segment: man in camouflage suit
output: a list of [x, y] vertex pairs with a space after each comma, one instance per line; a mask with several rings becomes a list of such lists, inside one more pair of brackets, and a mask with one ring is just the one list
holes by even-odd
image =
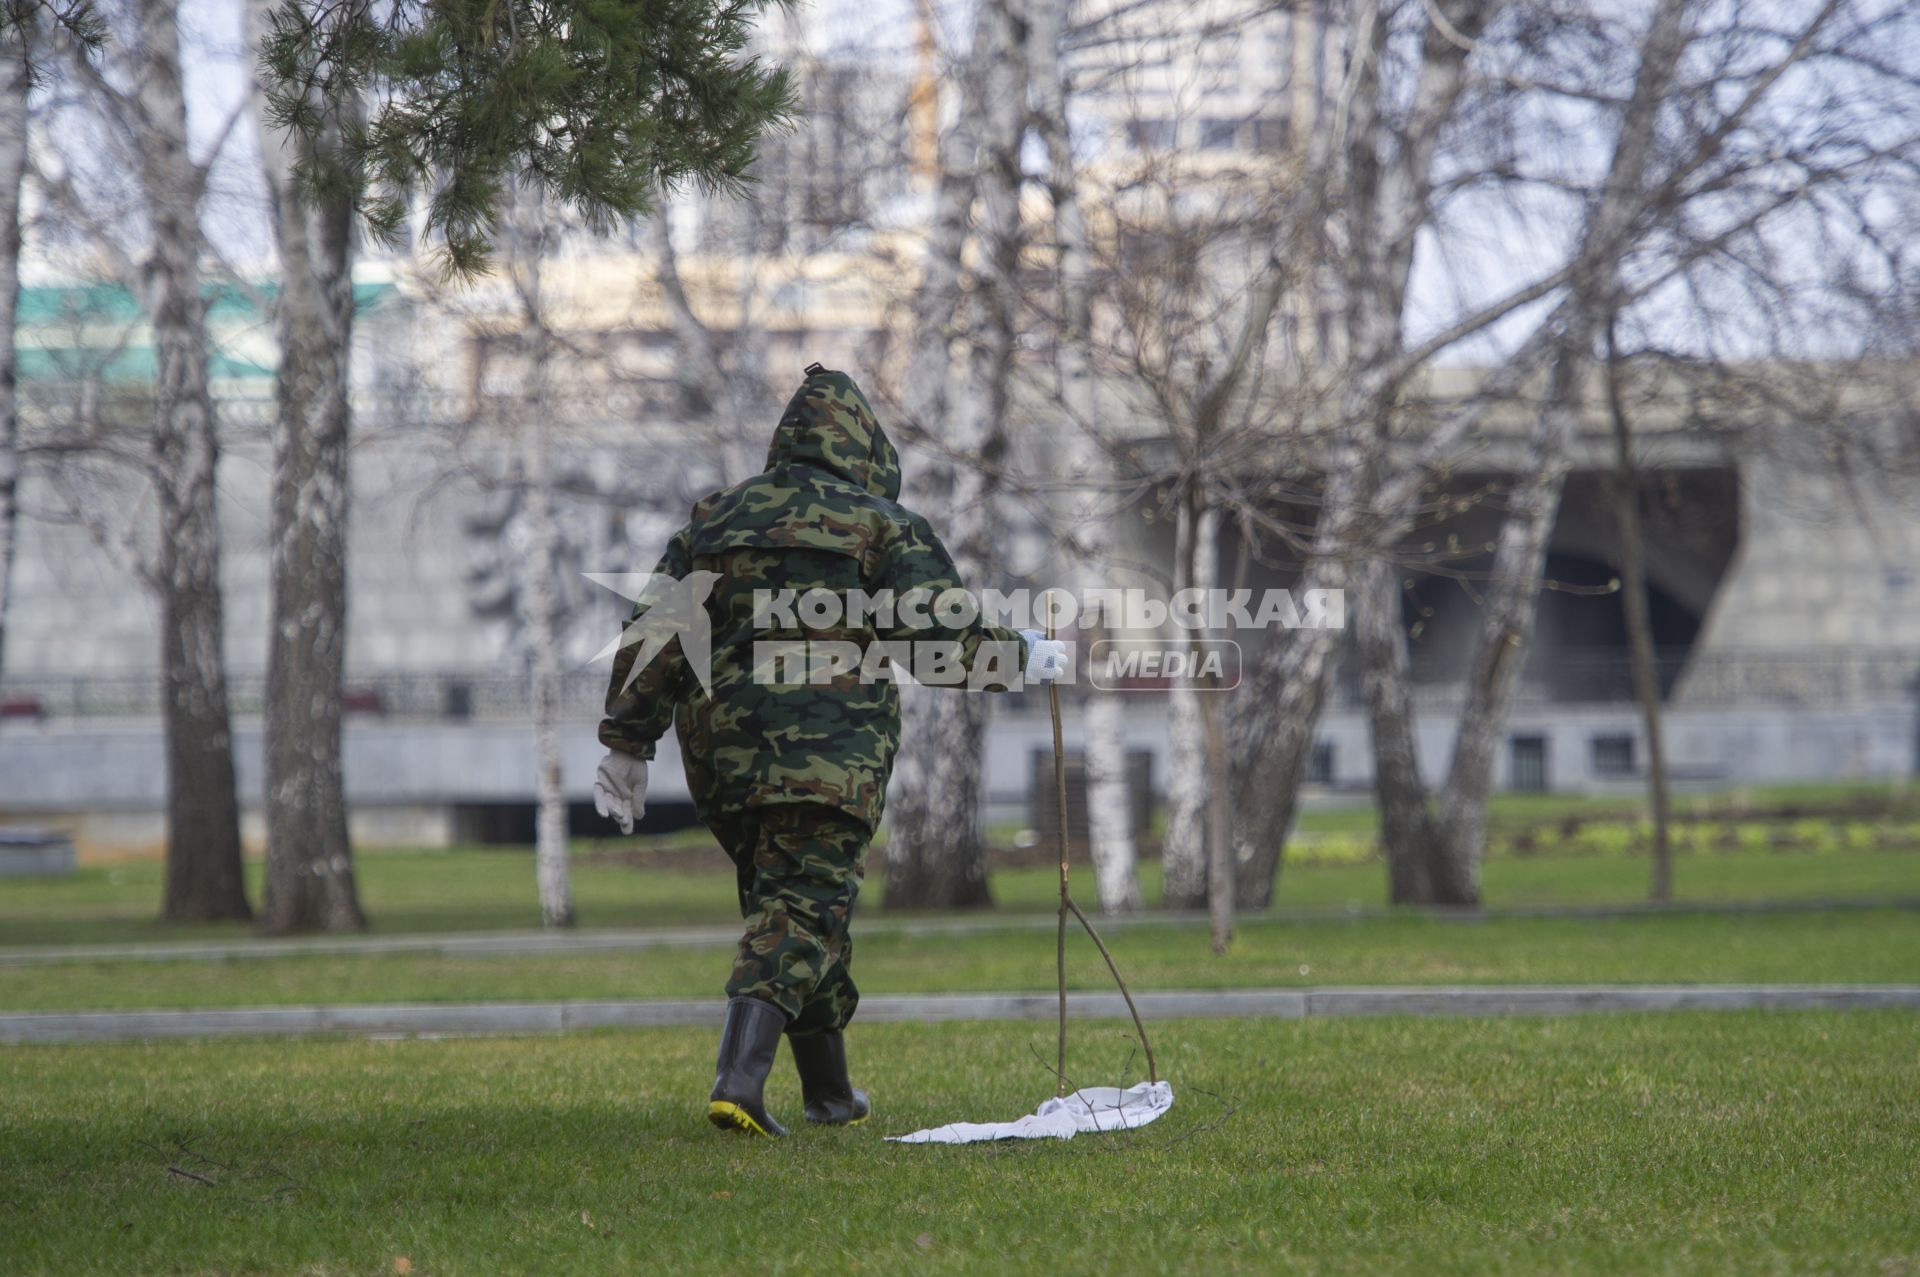
[[[783, 1032], [795, 1057], [810, 1122], [857, 1123], [870, 1112], [867, 1096], [848, 1081], [843, 1033], [857, 1006], [848, 925], [862, 879], [866, 847], [880, 820], [900, 728], [898, 691], [891, 679], [862, 677], [870, 662], [805, 665], [799, 679], [782, 657], [834, 648], [872, 656], [877, 643], [913, 643], [914, 672], [935, 643], [956, 686], [999, 690], [1026, 679], [1052, 681], [1065, 670], [1066, 644], [971, 621], [932, 602], [961, 584], [953, 562], [927, 521], [897, 504], [900, 476], [896, 453], [851, 377], [813, 365], [779, 421], [763, 474], [696, 502], [689, 523], [672, 537], [618, 650], [600, 740], [610, 749], [595, 783], [596, 806], [628, 832], [644, 804], [645, 766], [670, 721], [675, 721], [687, 779], [699, 815], [736, 865], [740, 907], [747, 924], [726, 986], [729, 1002], [708, 1116], [722, 1128], [776, 1136], [786, 1132], [764, 1109], [763, 1086]], [[635, 670], [651, 618], [683, 638], [693, 633], [685, 614], [669, 620], [656, 581], [713, 583], [703, 605], [710, 628], [710, 672], [705, 689], [682, 641], [668, 642]], [[792, 601], [811, 590], [859, 593], [894, 604], [811, 627]]]

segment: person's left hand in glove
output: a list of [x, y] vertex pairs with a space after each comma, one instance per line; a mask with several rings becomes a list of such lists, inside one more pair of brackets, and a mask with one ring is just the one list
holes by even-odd
[[1024, 675], [1025, 681], [1048, 683], [1059, 681], [1066, 674], [1069, 657], [1069, 644], [1063, 640], [1046, 638], [1039, 630], [1021, 630], [1021, 634], [1028, 644], [1028, 655]]
[[595, 808], [599, 815], [617, 821], [623, 834], [632, 834], [636, 821], [643, 815], [647, 776], [647, 761], [612, 749], [599, 764], [593, 788]]

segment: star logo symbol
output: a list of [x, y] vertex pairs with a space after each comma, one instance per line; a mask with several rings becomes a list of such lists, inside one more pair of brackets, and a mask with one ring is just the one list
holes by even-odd
[[645, 667], [676, 639], [704, 694], [711, 698], [711, 622], [704, 606], [721, 574], [697, 570], [680, 579], [663, 573], [585, 573], [587, 579], [635, 603], [637, 613], [617, 637], [591, 659], [609, 659], [622, 648], [632, 645], [639, 648], [620, 691], [629, 689]]

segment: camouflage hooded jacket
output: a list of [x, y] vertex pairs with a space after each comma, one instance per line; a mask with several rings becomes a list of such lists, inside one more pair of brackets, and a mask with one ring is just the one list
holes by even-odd
[[[875, 827], [880, 818], [900, 731], [898, 690], [892, 679], [862, 678], [862, 670], [811, 667], [795, 682], [794, 653], [858, 650], [869, 675], [897, 643], [942, 644], [960, 668], [961, 686], [1000, 691], [1018, 681], [1027, 651], [1016, 632], [946, 613], [944, 625], [929, 604], [943, 591], [962, 585], [950, 556], [925, 519], [897, 504], [901, 476], [896, 453], [851, 377], [815, 367], [789, 403], [775, 432], [764, 473], [699, 501], [653, 571], [668, 578], [713, 583], [703, 606], [711, 626], [710, 692], [702, 688], [681, 641], [668, 642], [628, 681], [640, 647], [632, 624], [616, 656], [600, 739], [607, 747], [649, 759], [670, 721], [676, 721], [688, 782], [698, 810], [708, 823], [746, 807], [799, 801], [829, 804]], [[814, 589], [892, 598], [896, 607], [855, 618], [843, 609], [836, 623], [811, 627], [792, 600]], [[636, 626], [658, 602], [651, 582], [634, 613]]]

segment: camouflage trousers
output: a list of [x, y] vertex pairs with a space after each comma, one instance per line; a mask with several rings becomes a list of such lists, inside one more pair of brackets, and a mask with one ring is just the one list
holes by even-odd
[[750, 996], [773, 1002], [790, 1017], [789, 1032], [803, 1035], [843, 1029], [854, 1014], [859, 996], [851, 975], [850, 916], [861, 885], [870, 830], [862, 821], [820, 804], [796, 803], [750, 809], [738, 822], [709, 823], [736, 866], [740, 907], [746, 927], [725, 989], [729, 997]]

